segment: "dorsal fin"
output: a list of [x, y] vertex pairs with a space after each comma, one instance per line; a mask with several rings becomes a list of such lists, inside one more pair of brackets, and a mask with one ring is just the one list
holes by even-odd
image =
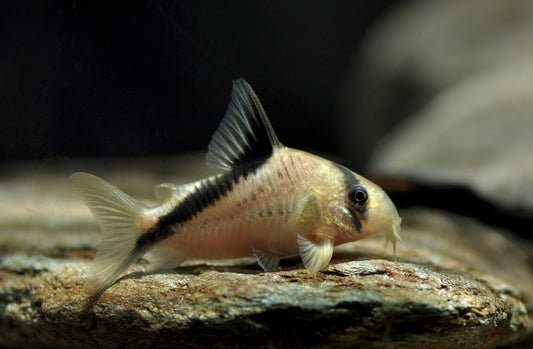
[[233, 88], [229, 105], [225, 115], [218, 128], [213, 135], [209, 145], [206, 160], [208, 166], [229, 170], [237, 166], [257, 160], [268, 158], [272, 153], [274, 149], [282, 147], [274, 132], [265, 112], [258, 98], [251, 87], [244, 79], [233, 81]]

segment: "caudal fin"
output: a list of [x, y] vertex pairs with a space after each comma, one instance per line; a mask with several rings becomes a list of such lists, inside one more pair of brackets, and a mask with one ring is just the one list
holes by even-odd
[[99, 222], [102, 235], [101, 241], [98, 245], [94, 259], [89, 269], [88, 278], [85, 287], [86, 292], [92, 295], [99, 294], [112, 284], [125, 270], [145, 253], [146, 249], [136, 248], [136, 241], [142, 233], [142, 214], [148, 207], [129, 196], [105, 181], [93, 175], [86, 173], [75, 173], [70, 178], [75, 187], [79, 190], [85, 203]]

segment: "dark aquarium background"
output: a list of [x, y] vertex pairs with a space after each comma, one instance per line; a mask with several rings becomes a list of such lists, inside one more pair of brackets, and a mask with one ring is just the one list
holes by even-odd
[[348, 131], [353, 149], [348, 160], [339, 138], [339, 118], [366, 118], [346, 111], [346, 92], [356, 64], [358, 49], [372, 25], [392, 11], [401, 1], [383, 0], [357, 1], [46, 1], [3, 1], [0, 10], [0, 161], [67, 159], [78, 157], [126, 157], [169, 154], [205, 150], [212, 134], [223, 116], [229, 100], [232, 80], [243, 77], [252, 85], [262, 102], [281, 141], [286, 145], [329, 155], [361, 167], [380, 134], [391, 126], [387, 123], [377, 133], [366, 130], [367, 120]]

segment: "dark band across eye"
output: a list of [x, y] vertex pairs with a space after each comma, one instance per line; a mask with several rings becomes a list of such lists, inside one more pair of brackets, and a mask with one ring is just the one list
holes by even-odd
[[356, 185], [351, 188], [349, 192], [349, 196], [352, 201], [357, 204], [364, 204], [368, 199], [368, 194], [366, 190], [363, 186], [357, 185]]

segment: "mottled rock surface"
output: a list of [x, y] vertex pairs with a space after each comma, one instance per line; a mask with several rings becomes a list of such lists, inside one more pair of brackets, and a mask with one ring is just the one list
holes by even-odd
[[492, 347], [527, 336], [532, 331], [533, 280], [528, 257], [514, 238], [467, 218], [419, 208], [401, 212], [404, 219], [402, 235], [410, 247], [398, 246], [397, 263], [389, 251], [383, 251], [383, 237], [379, 236], [339, 247], [327, 271], [314, 276], [304, 271], [298, 258], [282, 259], [280, 272], [263, 273], [252, 258], [220, 261], [190, 261], [170, 273], [158, 274], [145, 273], [146, 261], [141, 261], [132, 267], [125, 276], [98, 298], [88, 298], [82, 290], [87, 268], [99, 237], [97, 224], [65, 179], [73, 170], [87, 170], [104, 177], [136, 197], [151, 198], [151, 185], [161, 182], [184, 182], [204, 175], [201, 156], [126, 162], [101, 161], [97, 163], [71, 162], [54, 165], [21, 165], [3, 169], [0, 186], [0, 346], [122, 347], [131, 345], [157, 347], [302, 347], [429, 348]]

